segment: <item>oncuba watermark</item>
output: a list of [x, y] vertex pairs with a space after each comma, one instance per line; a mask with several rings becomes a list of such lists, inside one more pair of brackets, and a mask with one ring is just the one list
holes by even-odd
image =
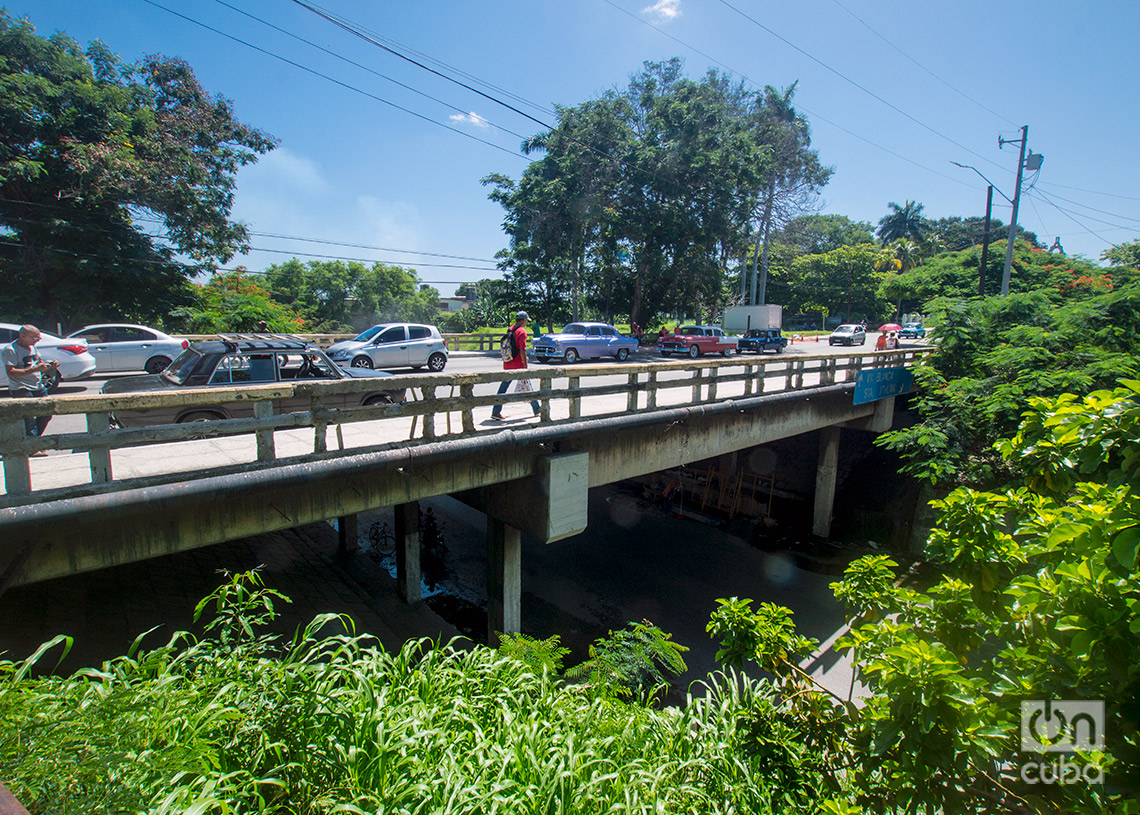
[[[1020, 775], [1023, 781], [1030, 784], [1070, 784], [1082, 782], [1096, 784], [1103, 783], [1103, 767], [1098, 763], [1067, 755], [1080, 752], [1103, 751], [1105, 742], [1104, 701], [1058, 700], [1031, 700], [1021, 702], [1021, 752], [1040, 754], [1040, 760], [1029, 761], [1022, 764]], [[1049, 762], [1046, 754], [1061, 754]]]

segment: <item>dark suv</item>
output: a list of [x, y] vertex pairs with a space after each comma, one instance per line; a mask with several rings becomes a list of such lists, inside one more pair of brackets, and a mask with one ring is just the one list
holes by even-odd
[[[405, 390], [383, 390], [381, 380], [390, 377], [389, 373], [361, 368], [343, 369], [334, 364], [320, 349], [297, 337], [277, 334], [219, 334], [220, 339], [193, 343], [160, 374], [109, 380], [101, 391], [106, 394], [183, 390], [197, 388], [237, 387], [292, 381], [336, 381], [348, 379], [376, 379], [377, 390], [330, 395], [324, 404], [329, 408], [343, 408], [404, 401]], [[115, 419], [120, 426], [129, 427], [247, 417], [254, 416], [252, 401], [236, 401], [204, 406], [173, 406], [115, 412]], [[310, 409], [310, 398], [305, 395], [273, 400], [278, 413]]]
[[767, 329], [752, 329], [747, 331], [738, 343], [738, 353], [750, 352], [763, 353], [770, 350], [777, 354], [783, 351], [789, 342], [782, 335], [780, 329], [776, 328]]

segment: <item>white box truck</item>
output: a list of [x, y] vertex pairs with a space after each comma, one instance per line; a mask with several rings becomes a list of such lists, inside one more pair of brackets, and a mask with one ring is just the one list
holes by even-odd
[[726, 333], [733, 334], [742, 334], [751, 329], [782, 328], [782, 305], [754, 305], [733, 307], [726, 310], [723, 319], [723, 327]]

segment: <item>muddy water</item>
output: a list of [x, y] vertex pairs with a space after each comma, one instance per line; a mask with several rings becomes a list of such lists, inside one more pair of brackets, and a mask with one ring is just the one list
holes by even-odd
[[[718, 598], [737, 596], [789, 606], [802, 633], [825, 642], [844, 627], [845, 615], [829, 588], [843, 564], [858, 551], [789, 537], [754, 535], [750, 524], [720, 525], [666, 513], [660, 502], [645, 499], [639, 485], [627, 483], [591, 490], [588, 529], [578, 536], [547, 545], [522, 537], [522, 632], [541, 639], [556, 635], [572, 650], [568, 665], [586, 658], [589, 643], [630, 621], [650, 620], [690, 650], [684, 655], [690, 670], [677, 681], [680, 688], [716, 669], [716, 644], [704, 630]], [[424, 586], [426, 603], [475, 641], [486, 641], [486, 521], [483, 515], [447, 497], [421, 502], [421, 510], [432, 509], [445, 547], [441, 573]], [[377, 511], [360, 517], [361, 543], [372, 547], [372, 555], [394, 574], [395, 566], [390, 543], [380, 533], [392, 527], [391, 511]], [[820, 673], [834, 673], [827, 681], [846, 696], [849, 676], [834, 655], [824, 655]]]

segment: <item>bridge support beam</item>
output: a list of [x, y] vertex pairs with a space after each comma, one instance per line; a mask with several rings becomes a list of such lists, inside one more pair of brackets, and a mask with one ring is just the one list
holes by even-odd
[[821, 429], [813, 517], [813, 533], [821, 537], [829, 537], [835, 498], [840, 430], [838, 426], [829, 426]]
[[419, 525], [419, 505], [416, 500], [394, 506], [394, 528], [397, 575], [397, 595], [405, 602], [411, 604], [419, 602], [421, 598], [421, 574]]
[[521, 534], [519, 530], [494, 517], [488, 516], [487, 641], [490, 646], [498, 645], [498, 633], [514, 634], [521, 632]]
[[338, 517], [337, 521], [338, 539], [338, 551], [342, 552], [353, 552], [357, 551], [359, 547], [358, 536], [358, 517], [356, 513], [350, 514]]

